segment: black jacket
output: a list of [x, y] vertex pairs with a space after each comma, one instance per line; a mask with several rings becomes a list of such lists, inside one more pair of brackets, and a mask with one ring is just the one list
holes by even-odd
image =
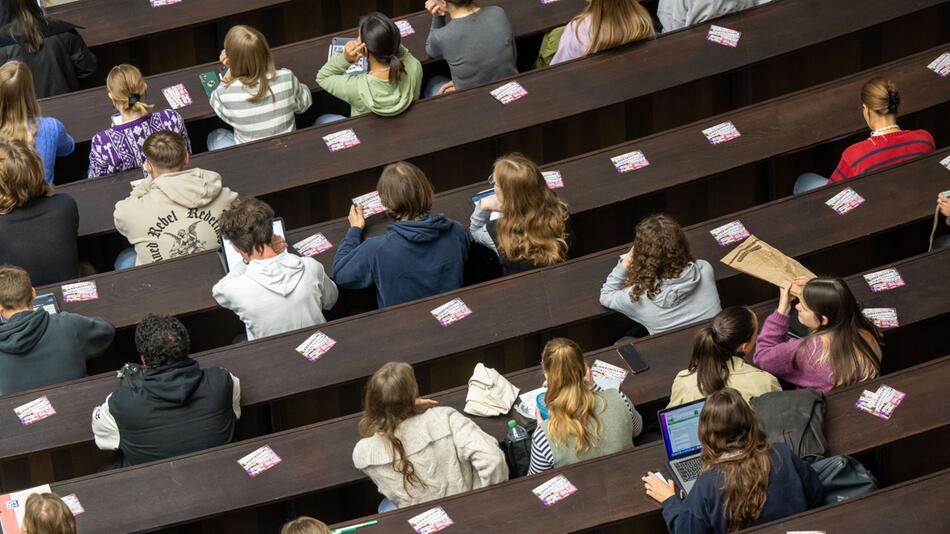
[[0, 27], [0, 64], [13, 60], [21, 60], [29, 66], [33, 74], [36, 95], [39, 99], [79, 90], [79, 80], [93, 75], [97, 68], [97, 60], [76, 30], [74, 25], [53, 19], [48, 19], [42, 28], [43, 44], [37, 52], [31, 51], [29, 46], [20, 42], [12, 35], [11, 24]]
[[68, 195], [57, 194], [32, 199], [22, 206], [5, 215], [0, 215], [0, 263], [16, 265], [26, 270], [30, 275], [32, 284], [36, 287], [73, 279], [78, 276], [77, 238], [79, 217], [78, 208], [74, 199]]
[[[118, 438], [118, 448], [123, 452], [123, 465], [131, 465], [168, 458], [228, 443], [232, 440], [236, 418], [234, 391], [239, 387], [226, 370], [219, 368], [201, 369], [195, 360], [187, 359], [169, 365], [155, 368], [143, 368], [122, 378], [120, 386], [94, 414], [93, 427], [98, 445], [103, 449], [103, 437], [107, 440]], [[116, 435], [107, 436], [108, 418], [113, 418]]]
[[44, 310], [17, 313], [7, 321], [0, 324], [0, 396], [79, 378], [86, 377], [86, 360], [99, 355], [111, 344], [115, 331], [112, 325], [100, 318], [93, 318], [65, 312], [50, 315]]

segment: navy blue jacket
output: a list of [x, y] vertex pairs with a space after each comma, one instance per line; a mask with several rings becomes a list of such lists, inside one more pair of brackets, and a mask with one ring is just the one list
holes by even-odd
[[[754, 524], [760, 524], [784, 518], [821, 505], [823, 497], [823, 491], [817, 475], [811, 468], [796, 456], [783, 444], [774, 444], [772, 450], [770, 471], [767, 490], [767, 499], [761, 514]], [[728, 529], [727, 520], [722, 507], [724, 496], [722, 491], [723, 481], [721, 473], [715, 469], [701, 474], [684, 502], [675, 496], [667, 499], [662, 504], [663, 517], [671, 534], [727, 533]]]
[[457, 222], [439, 214], [428, 215], [417, 221], [401, 221], [391, 224], [384, 235], [367, 239], [361, 243], [362, 229], [351, 227], [339, 246], [332, 265], [332, 276], [339, 288], [362, 289], [375, 283], [378, 305], [382, 308], [460, 288], [463, 283], [464, 265], [469, 245], [469, 233]]

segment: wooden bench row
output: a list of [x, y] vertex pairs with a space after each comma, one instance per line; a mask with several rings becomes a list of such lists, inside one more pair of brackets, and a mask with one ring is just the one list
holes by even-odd
[[[252, 405], [366, 378], [385, 361], [402, 360], [418, 365], [479, 348], [608, 315], [598, 301], [599, 288], [625, 246], [544, 269], [532, 271], [415, 302], [253, 342], [197, 354], [202, 366], [220, 366], [247, 380], [243, 385], [243, 404]], [[694, 255], [712, 262], [725, 304], [744, 303], [750, 298], [749, 286], [766, 284], [752, 280], [728, 294], [722, 292], [723, 284], [739, 274], [717, 261], [729, 250], [713, 241], [709, 230], [739, 218], [752, 233], [794, 257], [810, 256], [899, 226], [932, 213], [932, 200], [919, 191], [937, 191], [946, 181], [946, 169], [937, 164], [950, 150], [847, 183], [867, 200], [865, 204], [843, 218], [823, 203], [846, 185], [831, 187], [768, 204], [686, 229]], [[17, 430], [0, 436], [0, 458], [11, 458], [51, 448], [73, 445], [92, 440], [87, 415], [117, 385], [113, 374], [105, 374], [77, 381], [0, 398], [0, 425]], [[62, 415], [55, 425], [18, 426], [12, 408], [45, 394]], [[449, 328], [440, 327], [428, 312], [453, 298], [461, 298], [475, 313]], [[311, 363], [295, 351], [296, 347], [316, 330], [324, 331], [338, 344], [318, 361]], [[501, 322], [493, 311], [502, 310], [520, 320]], [[778, 219], [790, 224], [774, 225]], [[804, 257], [807, 266], [812, 258]]]
[[[721, 23], [743, 32], [741, 45], [736, 50], [706, 41], [707, 24], [669, 34], [657, 40], [604, 53], [586, 59], [522, 75], [518, 79], [529, 95], [505, 107], [488, 94], [498, 85], [476, 88], [421, 102], [397, 118], [364, 116], [193, 157], [193, 165], [221, 172], [227, 185], [242, 194], [255, 196], [333, 181], [343, 176], [389, 163], [496, 137], [530, 127], [616, 104], [696, 80], [709, 78], [882, 23], [932, 6], [938, 13], [950, 7], [950, 2], [923, 0], [896, 3], [888, 0], [869, 0], [860, 6], [844, 1], [806, 0], [795, 2], [775, 2], [721, 19]], [[115, 203], [128, 195], [130, 180], [142, 177], [137, 170], [112, 177], [83, 181], [58, 188], [76, 198], [81, 212], [79, 233], [83, 236], [113, 231], [112, 211]], [[323, 136], [347, 128], [354, 130], [362, 144], [336, 153], [324, 150]], [[303, 201], [336, 204], [336, 215], [344, 215], [349, 198], [310, 198], [297, 194]], [[811, 20], [813, 24], [789, 25], [788, 20]], [[280, 152], [280, 172], [275, 172], [275, 153]], [[637, 65], [636, 69], [615, 68], [620, 63]]]
[[[912, 113], [943, 104], [950, 98], [946, 81], [925, 68], [941, 49], [937, 48], [830, 83], [651, 136], [545, 166], [544, 170], [558, 170], [566, 186], [558, 191], [575, 216], [605, 206], [667, 190], [781, 154], [803, 149], [829, 139], [836, 139], [864, 128], [863, 121], [850, 105], [867, 79], [881, 74], [895, 80], [903, 86], [906, 112]], [[100, 289], [100, 299], [92, 302], [63, 304], [63, 309], [105, 317], [119, 328], [135, 325], [146, 312], [180, 315], [211, 310], [217, 307], [211, 295], [211, 287], [223, 276], [217, 252], [207, 252], [134, 269], [92, 276]], [[483, 183], [436, 195], [434, 210], [464, 223], [472, 211], [471, 195], [487, 186]], [[339, 243], [348, 228], [347, 220], [343, 218], [291, 231], [288, 235], [291, 244], [320, 231], [332, 243]], [[710, 145], [701, 133], [702, 129], [731, 119], [743, 136], [725, 145]], [[651, 165], [621, 176], [614, 168], [610, 158], [634, 150], [641, 150]], [[369, 218], [366, 236], [382, 234], [391, 221], [386, 215]], [[143, 309], [137, 301], [151, 292], [168, 297]], [[329, 270], [335, 248], [314, 257]], [[735, 207], [738, 197], [719, 194], [717, 205]], [[42, 288], [40, 292], [61, 293], [59, 284]], [[942, 132], [934, 132], [940, 145]]]
[[[649, 471], [665, 470], [666, 455], [662, 443], [654, 443], [622, 453], [424, 504], [402, 509], [386, 514], [348, 521], [347, 524], [373, 519], [380, 520], [373, 528], [374, 533], [405, 532], [408, 519], [432, 507], [441, 506], [455, 522], [451, 529], [456, 532], [480, 532], [515, 529], [523, 533], [573, 532], [635, 517], [641, 521], [659, 520], [659, 506], [644, 493], [640, 478]], [[838, 390], [827, 395], [827, 411], [825, 429], [830, 455], [857, 454], [950, 425], [950, 400], [943, 393], [946, 380], [950, 379], [950, 357], [943, 358], [869, 382]], [[882, 383], [908, 394], [889, 422], [856, 410], [854, 404], [864, 389], [874, 390]], [[545, 507], [531, 490], [558, 474], [565, 476], [578, 489], [575, 493], [553, 506]], [[293, 477], [290, 468], [279, 475]], [[224, 473], [223, 465], [217, 471]]]

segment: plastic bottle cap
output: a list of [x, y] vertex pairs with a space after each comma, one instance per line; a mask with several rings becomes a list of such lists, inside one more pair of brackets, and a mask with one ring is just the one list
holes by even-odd
[[516, 420], [512, 419], [510, 420], [509, 420], [507, 424], [508, 428], [514, 428], [518, 425], [517, 424]]

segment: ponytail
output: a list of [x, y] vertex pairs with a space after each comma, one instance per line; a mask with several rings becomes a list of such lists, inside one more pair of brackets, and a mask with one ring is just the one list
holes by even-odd
[[144, 101], [148, 86], [139, 69], [132, 65], [126, 64], [120, 64], [111, 69], [106, 80], [106, 86], [116, 108], [122, 111], [133, 111], [146, 115], [153, 107]]
[[397, 54], [389, 58], [389, 83], [393, 85], [397, 85], [405, 72], [405, 66], [401, 58]]
[[365, 44], [367, 52], [381, 63], [389, 67], [389, 83], [394, 85], [399, 83], [406, 71], [404, 63], [400, 57], [401, 47], [401, 35], [399, 29], [390, 18], [380, 12], [373, 12], [362, 18], [359, 27], [361, 40]]
[[725, 308], [714, 318], [710, 326], [703, 327], [696, 335], [688, 372], [697, 374], [697, 384], [700, 391], [704, 396], [708, 396], [726, 387], [730, 373], [729, 364], [734, 356], [740, 356], [739, 347], [751, 341], [757, 330], [756, 317], [750, 308], [743, 306]]

